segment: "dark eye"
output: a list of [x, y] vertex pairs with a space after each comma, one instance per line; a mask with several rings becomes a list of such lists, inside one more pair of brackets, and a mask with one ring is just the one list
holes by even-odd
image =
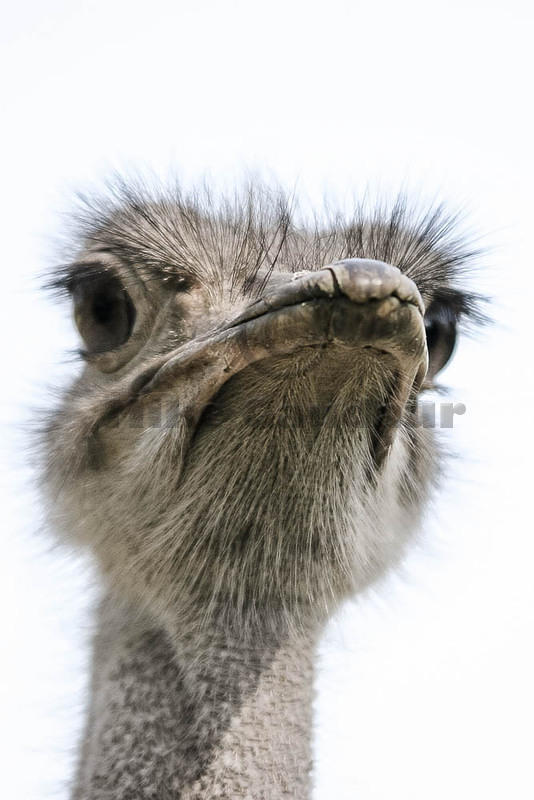
[[88, 354], [104, 353], [119, 347], [129, 339], [135, 319], [135, 310], [132, 302], [119, 279], [112, 275], [101, 275], [83, 278], [73, 289], [74, 313], [76, 324], [85, 344]]
[[429, 366], [428, 373], [430, 377], [434, 377], [449, 361], [453, 353], [456, 340], [456, 318], [453, 310], [440, 303], [431, 303], [425, 315], [425, 325], [429, 358]]

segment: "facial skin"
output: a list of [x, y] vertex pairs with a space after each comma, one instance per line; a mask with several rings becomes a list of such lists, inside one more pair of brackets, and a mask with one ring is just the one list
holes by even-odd
[[55, 522], [70, 539], [91, 547], [111, 587], [147, 606], [153, 613], [184, 625], [221, 613], [248, 625], [268, 608], [281, 618], [325, 617], [340, 600], [375, 579], [401, 555], [436, 474], [440, 458], [433, 431], [417, 426], [416, 401], [451, 355], [458, 321], [473, 312], [475, 298], [455, 286], [459, 268], [470, 256], [450, 234], [450, 222], [440, 211], [414, 220], [401, 202], [388, 214], [308, 229], [294, 223], [281, 199], [260, 191], [232, 205], [211, 208], [178, 194], [154, 200], [126, 192], [115, 206], [96, 213], [85, 229], [79, 250], [58, 280], [72, 296], [77, 324], [85, 344], [85, 368], [48, 423], [46, 483], [53, 503]]

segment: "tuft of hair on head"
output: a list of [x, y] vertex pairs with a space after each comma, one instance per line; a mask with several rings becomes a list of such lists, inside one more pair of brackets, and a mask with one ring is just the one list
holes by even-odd
[[399, 193], [393, 202], [362, 200], [344, 212], [328, 206], [307, 213], [296, 194], [251, 178], [232, 191], [217, 191], [207, 182], [186, 190], [178, 182], [166, 186], [140, 178], [129, 180], [115, 175], [100, 192], [79, 194], [64, 239], [62, 260], [46, 279], [46, 288], [66, 294], [84, 266], [72, 263], [74, 254], [90, 249], [106, 252], [142, 270], [146, 279], [177, 282], [195, 280], [212, 285], [214, 292], [224, 280], [235, 294], [260, 295], [276, 268], [295, 271], [319, 269], [332, 261], [351, 258], [377, 259], [395, 265], [416, 282], [423, 296], [427, 295], [448, 306], [456, 321], [472, 328], [489, 321], [484, 309], [488, 298], [467, 287], [484, 250], [467, 231], [463, 212], [449, 213], [443, 203], [433, 203], [428, 209], [410, 201], [406, 192]]

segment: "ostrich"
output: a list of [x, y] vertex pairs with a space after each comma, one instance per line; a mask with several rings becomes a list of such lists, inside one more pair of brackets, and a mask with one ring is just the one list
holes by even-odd
[[455, 220], [438, 207], [416, 215], [402, 198], [389, 208], [309, 221], [281, 192], [259, 185], [215, 200], [209, 190], [188, 193], [178, 188], [153, 191], [120, 183], [107, 198], [85, 204], [66, 263], [53, 277], [53, 284], [71, 297], [85, 365], [45, 424], [43, 483], [51, 523], [67, 542], [91, 550], [99, 568], [103, 592], [96, 616], [89, 708], [72, 794], [73, 800], [309, 799], [311, 788], [311, 716], [315, 647], [327, 620], [340, 605], [398, 563], [417, 526], [441, 464], [435, 431], [418, 424], [417, 401], [452, 355], [458, 323], [477, 317], [477, 296], [463, 289], [460, 279], [474, 254], [455, 232]]

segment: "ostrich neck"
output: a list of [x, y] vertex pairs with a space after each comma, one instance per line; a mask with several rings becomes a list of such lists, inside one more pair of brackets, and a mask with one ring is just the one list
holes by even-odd
[[92, 685], [84, 744], [72, 800], [208, 800], [212, 798], [259, 800], [304, 800], [309, 797], [311, 758], [311, 711], [315, 631], [310, 629], [309, 634], [266, 631], [244, 638], [214, 625], [200, 636], [173, 637], [143, 621], [130, 612], [116, 609], [108, 599], [102, 605], [95, 642]]

